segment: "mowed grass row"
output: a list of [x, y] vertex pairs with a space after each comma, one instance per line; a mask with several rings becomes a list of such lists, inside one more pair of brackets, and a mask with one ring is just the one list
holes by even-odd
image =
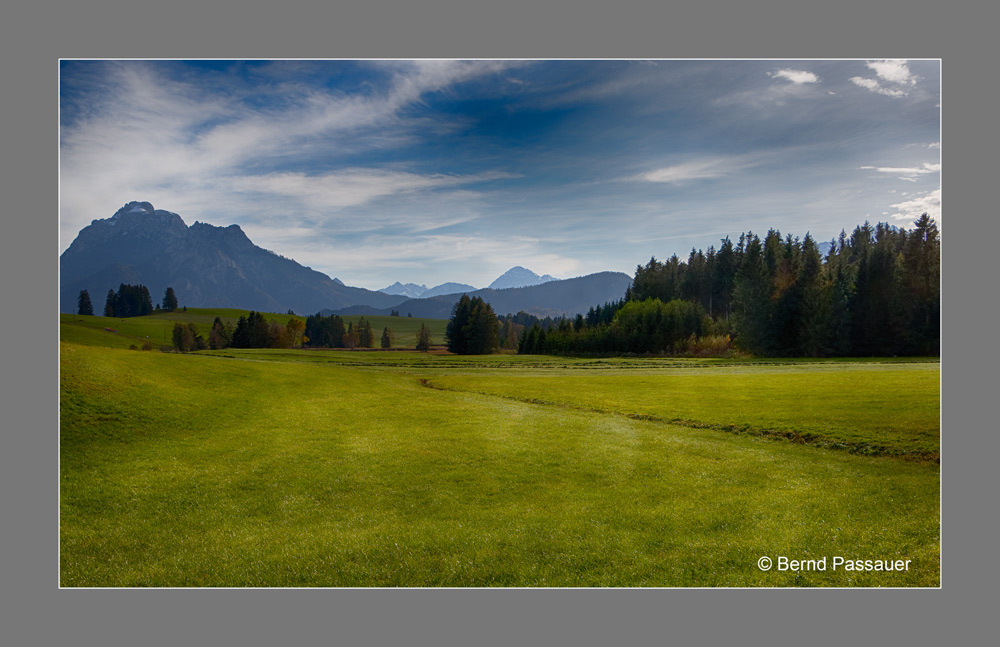
[[[420, 379], [442, 380], [446, 371], [267, 359], [134, 352], [64, 343], [61, 348], [61, 585], [73, 586], [936, 586], [940, 583], [938, 470], [937, 465], [855, 455], [571, 408], [540, 405], [491, 395], [424, 388]], [[911, 570], [899, 573], [759, 571], [756, 560], [763, 555], [798, 558], [911, 559]], [[337, 356], [404, 356], [399, 353], [343, 353]]]

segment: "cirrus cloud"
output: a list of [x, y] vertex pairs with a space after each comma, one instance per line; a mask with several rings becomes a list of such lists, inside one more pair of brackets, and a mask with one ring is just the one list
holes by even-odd
[[799, 70], [787, 69], [781, 69], [771, 74], [772, 77], [785, 79], [795, 84], [811, 83], [815, 83], [819, 81], [819, 77], [811, 72]]

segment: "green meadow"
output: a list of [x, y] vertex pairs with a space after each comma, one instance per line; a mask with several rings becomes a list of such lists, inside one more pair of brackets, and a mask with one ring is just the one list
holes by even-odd
[[[443, 343], [445, 321], [371, 316], [373, 330], [392, 325], [398, 349], [390, 351], [228, 350], [185, 354], [128, 349], [146, 338], [163, 345], [175, 320], [192, 321], [206, 332], [217, 313], [234, 321], [242, 311], [193, 310], [126, 320], [62, 315], [60, 351], [60, 584], [65, 587], [178, 586], [229, 587], [713, 587], [935, 587], [940, 585], [940, 366], [936, 360], [740, 361], [657, 358], [584, 359], [506, 355], [470, 357], [408, 351], [421, 321], [431, 326], [434, 343]], [[832, 570], [837, 556], [850, 560], [910, 560], [908, 571]], [[778, 570], [778, 557], [826, 562], [826, 569]], [[763, 555], [775, 561], [770, 571], [757, 568]]]

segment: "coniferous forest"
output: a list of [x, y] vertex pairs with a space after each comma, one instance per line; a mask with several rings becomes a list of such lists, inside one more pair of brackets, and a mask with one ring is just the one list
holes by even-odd
[[574, 319], [519, 321], [524, 327], [518, 342], [518, 352], [532, 354], [668, 354], [713, 355], [741, 352], [757, 356], [802, 357], [863, 356], [937, 356], [940, 352], [940, 236], [935, 221], [924, 213], [910, 231], [883, 223], [859, 225], [849, 236], [843, 231], [824, 254], [809, 233], [802, 239], [771, 229], [763, 238], [752, 232], [742, 234], [737, 243], [725, 238], [718, 249], [692, 250], [685, 262], [675, 255], [663, 262], [654, 259], [636, 268], [633, 284], [621, 302], [606, 304]]

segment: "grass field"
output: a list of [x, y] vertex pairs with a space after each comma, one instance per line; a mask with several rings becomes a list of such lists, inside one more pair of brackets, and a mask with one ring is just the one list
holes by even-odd
[[[60, 578], [62, 586], [933, 586], [940, 585], [939, 364], [927, 361], [752, 362], [642, 358], [594, 360], [500, 355], [478, 358], [399, 351], [386, 352], [234, 350], [185, 354], [130, 351], [127, 346], [173, 322], [125, 320], [64, 316], [61, 327]], [[910, 559], [909, 571], [890, 572], [831, 570], [834, 555], [851, 560]], [[827, 571], [761, 571], [757, 559], [827, 559]], [[189, 314], [211, 325], [214, 310]], [[440, 340], [445, 321], [433, 326]]]

